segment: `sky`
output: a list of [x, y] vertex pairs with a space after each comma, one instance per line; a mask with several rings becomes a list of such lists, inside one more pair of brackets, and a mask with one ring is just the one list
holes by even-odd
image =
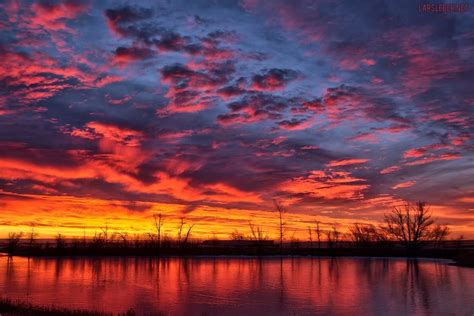
[[0, 238], [12, 231], [27, 231], [33, 226], [42, 236], [95, 234], [101, 227], [141, 234], [153, 230], [152, 214], [161, 213], [165, 216], [164, 231], [172, 235], [181, 216], [191, 225], [196, 238], [225, 237], [235, 230], [248, 234], [248, 221], [262, 226], [272, 237], [278, 234], [274, 200], [285, 206], [286, 237], [307, 238], [307, 228], [319, 219], [325, 228], [334, 226], [343, 231], [352, 223], [381, 223], [384, 214], [405, 201], [427, 201], [438, 223], [450, 225], [452, 238], [461, 235], [474, 239], [474, 111], [474, 11], [446, 13], [420, 12], [418, 1], [262, 1], [12, 1], [0, 3]]

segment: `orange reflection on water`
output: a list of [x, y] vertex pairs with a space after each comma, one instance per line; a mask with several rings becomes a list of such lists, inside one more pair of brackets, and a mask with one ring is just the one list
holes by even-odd
[[192, 259], [122, 258], [38, 259], [15, 258], [11, 261], [0, 257], [0, 290], [3, 295], [29, 301], [36, 304], [116, 312], [122, 312], [132, 308], [139, 313], [147, 311], [161, 311], [175, 315], [206, 315], [235, 314], [247, 315], [364, 314], [471, 314], [474, 310], [472, 295], [474, 291], [474, 270], [450, 266], [438, 261], [416, 261], [399, 259], [311, 258], [196, 258]]

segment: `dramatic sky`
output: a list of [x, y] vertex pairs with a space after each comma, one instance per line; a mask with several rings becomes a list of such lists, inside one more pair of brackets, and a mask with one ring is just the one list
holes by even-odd
[[379, 222], [386, 211], [405, 200], [430, 202], [435, 219], [450, 226], [454, 236], [474, 237], [474, 111], [474, 10], [462, 13], [419, 13], [418, 1], [266, 1], [253, 0], [231, 1], [17, 1], [1, 1], [0, 15], [0, 237], [11, 231], [25, 230], [32, 225], [43, 235], [92, 233], [107, 224], [110, 228], [142, 233], [152, 230], [151, 214], [161, 212], [166, 215], [165, 229], [171, 234], [181, 216], [195, 225], [195, 236], [225, 236], [236, 229], [247, 234], [249, 219], [274, 234], [276, 219], [272, 200], [277, 199], [287, 209], [288, 234], [306, 238], [306, 227], [316, 219], [344, 230], [352, 222]]

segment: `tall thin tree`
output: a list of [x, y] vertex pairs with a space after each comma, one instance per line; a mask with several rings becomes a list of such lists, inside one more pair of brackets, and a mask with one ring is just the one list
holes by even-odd
[[184, 217], [181, 217], [180, 220], [179, 227], [178, 225], [177, 240], [178, 244], [181, 244], [182, 234], [183, 228], [185, 224], [185, 220]]
[[161, 213], [157, 214], [155, 214], [153, 215], [157, 232], [157, 241], [158, 247], [161, 247], [161, 231], [164, 221], [164, 219]]
[[190, 225], [189, 226], [189, 227], [185, 236], [184, 241], [183, 239], [183, 244], [186, 245], [189, 239], [191, 232], [191, 231], [194, 226], [194, 224]]
[[321, 236], [322, 232], [320, 226], [320, 222], [321, 221], [317, 220], [315, 222], [315, 230], [318, 242], [318, 248], [321, 248]]
[[284, 228], [285, 224], [283, 221], [283, 214], [285, 213], [285, 209], [284, 208], [277, 200], [273, 200], [274, 204], [279, 216], [279, 234], [280, 248], [280, 252], [282, 252], [283, 246], [284, 232]]

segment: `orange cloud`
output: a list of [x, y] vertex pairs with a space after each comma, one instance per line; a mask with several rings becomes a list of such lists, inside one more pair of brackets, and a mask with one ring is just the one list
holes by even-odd
[[423, 156], [429, 152], [431, 150], [437, 150], [450, 148], [451, 147], [443, 144], [431, 144], [433, 145], [428, 145], [423, 147], [417, 148], [412, 149], [405, 151], [403, 157], [406, 158], [418, 158]]
[[391, 188], [393, 189], [397, 189], [410, 187], [416, 184], [416, 181], [406, 181], [408, 182], [403, 182], [396, 185]]
[[387, 174], [395, 172], [400, 170], [402, 168], [399, 166], [391, 166], [386, 168], [385, 168], [380, 171], [381, 174]]
[[331, 167], [347, 166], [348, 165], [361, 164], [365, 163], [369, 161], [368, 159], [346, 159], [342, 160], [334, 160], [325, 165]]
[[360, 183], [366, 180], [352, 177], [350, 173], [344, 172], [326, 172], [318, 170], [314, 170], [306, 177], [298, 177], [284, 182], [278, 187], [285, 192], [295, 194], [306, 194], [315, 198], [334, 199], [347, 199], [345, 200], [359, 199], [363, 197], [363, 191], [369, 187], [369, 184]]
[[468, 197], [463, 197], [458, 199], [458, 201], [462, 202], [463, 203], [469, 203], [474, 205], [474, 196], [466, 196]]
[[0, 163], [3, 169], [0, 178], [13, 179], [35, 179], [46, 183], [53, 182], [58, 179], [71, 179], [92, 178], [96, 176], [97, 172], [85, 166], [66, 166], [44, 165], [37, 164], [23, 160], [7, 158], [0, 158]]
[[460, 159], [461, 155], [457, 153], [445, 153], [438, 156], [424, 157], [420, 159], [413, 161], [405, 163], [406, 166], [413, 166], [426, 164], [431, 163], [437, 161], [446, 161]]
[[122, 143], [128, 146], [138, 146], [143, 137], [143, 132], [139, 131], [121, 127], [111, 124], [102, 123], [98, 122], [90, 122], [86, 124], [87, 128], [94, 130], [95, 133], [100, 135], [110, 140], [117, 142]]

